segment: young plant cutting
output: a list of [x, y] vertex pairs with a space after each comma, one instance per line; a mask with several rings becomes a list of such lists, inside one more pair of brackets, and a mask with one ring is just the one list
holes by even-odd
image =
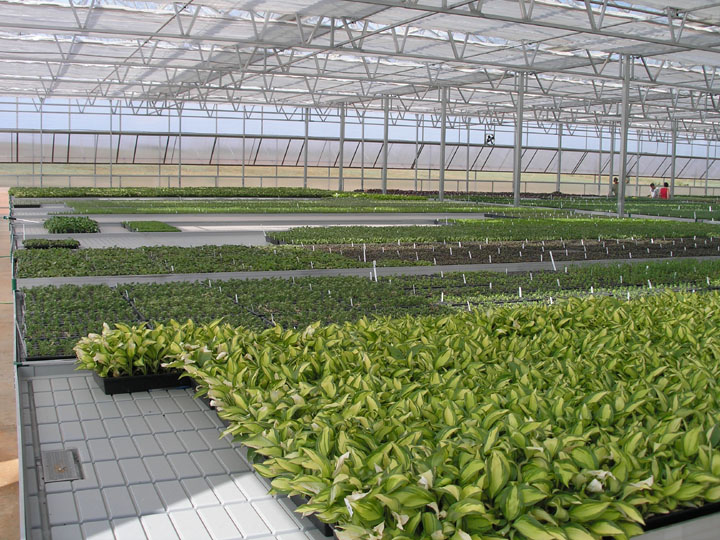
[[54, 234], [67, 233], [95, 233], [99, 232], [99, 227], [97, 222], [87, 217], [54, 216], [44, 221], [44, 226], [49, 232]]
[[181, 232], [178, 228], [162, 222], [156, 221], [127, 221], [122, 223], [126, 229], [136, 232]]
[[[502, 538], [561, 539], [628, 538], [643, 532], [643, 523], [651, 517], [720, 500], [720, 394], [718, 390], [720, 294], [664, 293], [629, 301], [607, 298], [572, 299], [549, 305], [526, 305], [429, 317], [362, 319], [352, 323], [287, 330], [278, 326], [259, 332], [215, 322], [203, 326], [175, 323], [149, 334], [146, 326], [110, 328], [81, 340], [76, 349], [82, 368], [108, 372], [150, 364], [186, 371], [213, 402], [221, 418], [229, 423], [228, 432], [251, 449], [257, 471], [272, 480], [273, 492], [307, 496], [299, 511], [336, 525], [340, 539], [498, 539]], [[131, 344], [142, 344], [149, 352], [146, 361]]]
[[81, 336], [100, 332], [104, 322], [120, 322], [132, 325], [154, 320], [164, 325], [172, 319], [183, 321], [191, 318], [197, 323], [206, 323], [219, 318], [231, 325], [261, 330], [278, 324], [284, 328], [301, 328], [318, 321], [324, 323], [355, 321], [364, 316], [394, 316], [450, 313], [476, 306], [507, 303], [552, 302], [560, 298], [608, 295], [623, 298], [655, 294], [666, 289], [690, 291], [712, 289], [720, 285], [720, 261], [678, 260], [646, 264], [625, 264], [605, 266], [569, 267], [567, 271], [522, 272], [518, 273], [474, 272], [413, 276], [380, 277], [377, 282], [357, 277], [312, 277], [289, 280], [281, 279], [214, 281], [122, 285], [114, 288], [101, 285], [83, 286], [35, 287], [23, 291], [23, 303], [19, 310], [22, 317], [21, 327], [29, 358], [73, 355], [72, 348]]

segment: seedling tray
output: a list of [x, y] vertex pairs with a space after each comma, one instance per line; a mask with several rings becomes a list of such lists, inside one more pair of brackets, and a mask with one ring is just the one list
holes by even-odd
[[97, 373], [93, 372], [93, 377], [103, 392], [107, 395], [145, 391], [154, 389], [184, 387], [189, 386], [189, 382], [185, 379], [180, 379], [180, 372], [175, 372], [147, 375], [115, 377], [100, 377]]
[[695, 508], [691, 508], [681, 509], [665, 514], [656, 515], [648, 518], [644, 527], [644, 531], [648, 531], [673, 525], [701, 517], [720, 512], [720, 502], [711, 503]]

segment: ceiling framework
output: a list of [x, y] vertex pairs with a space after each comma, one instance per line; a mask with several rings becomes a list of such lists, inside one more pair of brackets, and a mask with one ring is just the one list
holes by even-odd
[[623, 83], [621, 59], [630, 56], [630, 126], [638, 130], [668, 132], [677, 121], [678, 130], [692, 136], [720, 139], [720, 0], [640, 0], [628, 2], [601, 0], [203, 0], [140, 2], [126, 0], [0, 1], [0, 95], [85, 100], [117, 100], [148, 108], [180, 107], [191, 100], [211, 109], [215, 103], [230, 103], [237, 107], [268, 104], [278, 107], [310, 107], [325, 111], [345, 106], [359, 111], [382, 110], [383, 99], [389, 95], [394, 112], [437, 116], [441, 109], [440, 96], [447, 91], [447, 111], [450, 116], [484, 119], [492, 123], [513, 122], [518, 75], [525, 72], [524, 117], [542, 123], [610, 125], [620, 123]]

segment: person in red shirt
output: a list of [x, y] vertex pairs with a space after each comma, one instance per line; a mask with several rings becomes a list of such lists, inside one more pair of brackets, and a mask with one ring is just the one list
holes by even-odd
[[659, 198], [662, 199], [669, 199], [670, 192], [669, 187], [669, 185], [666, 181], [660, 189]]

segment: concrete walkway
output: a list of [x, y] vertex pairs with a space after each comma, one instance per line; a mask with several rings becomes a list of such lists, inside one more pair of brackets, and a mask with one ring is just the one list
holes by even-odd
[[[19, 505], [17, 435], [16, 417], [17, 413], [16, 402], [14, 352], [14, 308], [11, 281], [12, 277], [11, 244], [9, 221], [0, 221], [0, 538], [7, 540], [19, 539]], [[9, 207], [8, 188], [0, 188], [0, 213], [4, 217], [9, 216]]]
[[[223, 272], [209, 273], [137, 275], [113, 276], [89, 276], [42, 278], [30, 278], [18, 279], [18, 288], [27, 289], [35, 287], [48, 286], [101, 284], [111, 286], [133, 283], [162, 283], [206, 281], [251, 280], [275, 278], [284, 279], [307, 277], [353, 276], [368, 277], [373, 276], [373, 268], [359, 268], [276, 271]], [[489, 271], [502, 273], [553, 270], [552, 262], [537, 262], [424, 266], [380, 267], [376, 269], [378, 277], [391, 276], [415, 276], [436, 275], [441, 273]], [[707, 260], [716, 260], [720, 258], [715, 256], [701, 257], [625, 259], [613, 259], [566, 261], [556, 262], [557, 271], [563, 271], [565, 267], [576, 266], [624, 264], [628, 263], [637, 264], [676, 261], [682, 259]]]

